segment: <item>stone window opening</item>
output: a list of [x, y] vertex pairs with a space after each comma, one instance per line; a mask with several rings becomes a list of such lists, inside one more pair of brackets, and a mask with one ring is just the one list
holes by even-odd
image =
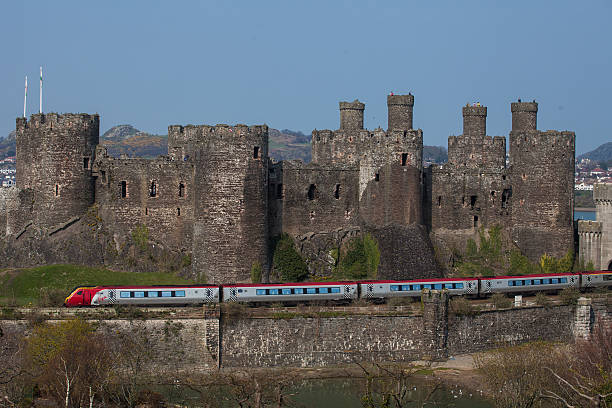
[[496, 191], [491, 191], [491, 200], [493, 201], [495, 199], [496, 195]]
[[401, 158], [401, 166], [406, 166], [408, 161], [408, 153], [402, 153]]
[[314, 220], [315, 216], [315, 212], [314, 211], [310, 211], [310, 219], [313, 220]]
[[178, 196], [180, 197], [184, 197], [185, 195], [185, 187], [183, 183], [179, 183]]
[[375, 181], [378, 182], [380, 181], [380, 177], [379, 173], [375, 173]]
[[466, 207], [466, 197], [464, 196], [462, 196], [462, 206], [465, 207]]
[[473, 218], [473, 224], [474, 228], [478, 228], [478, 224], [479, 218], [477, 215], [474, 215]]
[[471, 197], [470, 195], [470, 206], [473, 211], [475, 204], [476, 206], [477, 201], [477, 197], [476, 195], [472, 195]]
[[522, 175], [522, 179], [525, 180], [527, 179], [527, 177], [526, 173], [523, 173]]
[[58, 197], [59, 195], [59, 184], [55, 184], [55, 196]]
[[314, 200], [316, 197], [316, 186], [315, 184], [311, 184], [309, 187], [308, 192], [308, 200]]
[[339, 199], [340, 197], [340, 184], [336, 184], [335, 188], [334, 197], [335, 199]]
[[125, 181], [121, 181], [120, 187], [121, 189], [120, 195], [121, 193], [121, 198], [126, 198], [127, 194], [127, 182]]
[[506, 180], [506, 175], [502, 175], [502, 180]]
[[350, 214], [352, 213], [348, 210], [345, 210], [345, 217], [346, 219], [350, 219]]
[[83, 168], [85, 169], [89, 169], [90, 162], [90, 158], [88, 157], [84, 157], [83, 160]]
[[101, 173], [101, 177], [102, 181], [103, 184], [107, 184], [108, 182], [106, 174], [106, 171], [103, 170], [99, 173]]
[[145, 215], [148, 215], [148, 208], [145, 208]]
[[177, 216], [181, 216], [181, 211], [180, 207], [178, 208], [177, 209]]
[[441, 206], [442, 196], [438, 196], [437, 201], [437, 205], [440, 209]]
[[254, 146], [253, 151], [253, 157], [254, 159], [258, 159], [259, 157], [259, 146]]
[[157, 182], [154, 180], [152, 180], [149, 189], [149, 197], [156, 197], [157, 195]]
[[276, 198], [278, 199], [282, 199], [283, 195], [283, 185], [284, 184], [280, 183], [276, 186]]
[[508, 204], [508, 201], [510, 197], [510, 190], [508, 189], [504, 189], [502, 193], [501, 206], [503, 208], [507, 208]]

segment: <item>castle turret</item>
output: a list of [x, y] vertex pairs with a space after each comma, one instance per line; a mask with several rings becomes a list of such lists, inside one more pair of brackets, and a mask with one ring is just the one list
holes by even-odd
[[536, 131], [537, 104], [517, 102], [511, 104], [512, 118], [512, 130], [510, 134], [510, 172], [512, 188], [512, 220], [513, 224], [512, 239], [532, 261], [537, 261], [543, 253], [559, 257], [574, 249], [573, 205], [574, 201], [575, 138], [574, 132], [564, 131]]
[[470, 137], [484, 137], [486, 134], [486, 124], [487, 108], [484, 106], [468, 106], [463, 106], [463, 135]]
[[535, 101], [531, 102], [522, 102], [519, 98], [518, 102], [511, 103], [512, 121], [512, 131], [535, 131], [537, 128], [537, 117], [538, 105]]
[[388, 129], [391, 130], [396, 129], [405, 130], [409, 130], [413, 128], [413, 116], [414, 96], [410, 94], [406, 95], [387, 95], [388, 115]]
[[16, 184], [19, 189], [32, 191], [34, 198], [32, 219], [36, 225], [42, 228], [49, 228], [67, 221], [73, 217], [83, 214], [94, 201], [94, 179], [91, 168], [95, 149], [99, 141], [99, 116], [86, 114], [62, 114], [51, 113], [32, 115], [29, 122], [24, 118], [18, 118], [16, 122]]
[[340, 129], [344, 130], [353, 129], [364, 129], [364, 111], [365, 105], [357, 100], [351, 102], [339, 102], [340, 116]]

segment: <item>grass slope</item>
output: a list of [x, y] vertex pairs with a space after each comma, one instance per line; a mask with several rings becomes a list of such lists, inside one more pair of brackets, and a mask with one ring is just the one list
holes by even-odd
[[67, 296], [74, 287], [90, 285], [152, 285], [175, 284], [189, 284], [191, 281], [166, 273], [140, 273], [112, 271], [107, 269], [73, 265], [50, 265], [26, 269], [8, 269], [0, 272], [0, 304], [6, 304], [11, 303], [19, 305], [25, 305], [29, 303], [39, 304], [41, 296], [41, 291], [52, 292]]

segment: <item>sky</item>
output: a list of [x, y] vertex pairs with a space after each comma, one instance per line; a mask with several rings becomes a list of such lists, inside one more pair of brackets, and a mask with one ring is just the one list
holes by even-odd
[[23, 115], [24, 76], [29, 80], [27, 115], [39, 112], [39, 66], [44, 70], [43, 111], [100, 113], [101, 133], [117, 124], [130, 124], [145, 132], [165, 134], [170, 124], [261, 124], [309, 133], [314, 129], [338, 129], [339, 121], [338, 102], [358, 99], [366, 104], [365, 128], [387, 127], [386, 94], [415, 94], [414, 127], [424, 129], [424, 144], [447, 146], [447, 136], [462, 134], [461, 106], [478, 102], [488, 107], [487, 134], [508, 136], [511, 126], [510, 103], [519, 99], [539, 102], [538, 129], [575, 130], [577, 155], [612, 140], [611, 102], [612, 88], [612, 1], [597, 1], [349, 1], [331, 0], [287, 1], [135, 1], [24, 1], [1, 2], [0, 8], [0, 137], [15, 129], [15, 118]]

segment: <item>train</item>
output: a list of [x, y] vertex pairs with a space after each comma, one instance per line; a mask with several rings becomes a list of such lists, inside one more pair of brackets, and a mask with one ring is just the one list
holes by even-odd
[[363, 299], [375, 302], [383, 302], [391, 298], [402, 297], [419, 297], [424, 289], [439, 290], [447, 290], [450, 296], [468, 296], [483, 297], [496, 293], [506, 293], [525, 294], [539, 292], [557, 291], [572, 287], [583, 291], [598, 287], [607, 288], [612, 287], [612, 271], [590, 271], [588, 272], [540, 274], [530, 275], [433, 279], [397, 280], [374, 280], [327, 282], [275, 283], [209, 285], [205, 284], [152, 286], [80, 286], [74, 289], [65, 300], [64, 306], [68, 307], [129, 305], [138, 306], [181, 306], [241, 302], [251, 304], [284, 303], [306, 303], [316, 301], [349, 302], [359, 299]]

